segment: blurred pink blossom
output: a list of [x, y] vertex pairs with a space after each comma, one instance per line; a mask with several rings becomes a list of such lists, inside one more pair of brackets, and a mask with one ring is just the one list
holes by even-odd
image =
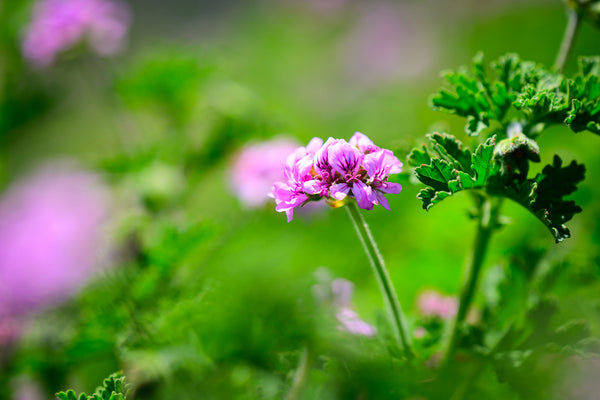
[[283, 172], [283, 166], [287, 156], [295, 150], [299, 144], [294, 140], [286, 138], [276, 138], [271, 140], [248, 145], [239, 152], [234, 162], [230, 171], [230, 178], [233, 189], [242, 203], [247, 207], [252, 208], [260, 207], [270, 201], [269, 194], [273, 185], [276, 181], [284, 179]]
[[422, 293], [419, 297], [417, 303], [419, 311], [425, 316], [430, 317], [437, 317], [443, 319], [450, 319], [456, 315], [458, 308], [458, 301], [455, 297], [445, 296], [436, 291], [429, 290]]
[[352, 309], [351, 300], [354, 285], [350, 281], [340, 278], [332, 280], [328, 271], [321, 267], [315, 274], [320, 283], [313, 286], [313, 295], [319, 302], [334, 308], [336, 318], [340, 324], [338, 329], [357, 335], [368, 336], [368, 337], [376, 335], [376, 328], [364, 321], [360, 319], [359, 315]]
[[91, 173], [59, 165], [44, 168], [16, 183], [6, 191], [0, 199], [0, 315], [19, 315], [31, 310], [51, 305], [71, 295], [90, 277], [98, 263], [99, 250], [102, 246], [102, 228], [109, 211], [107, 191], [97, 176]]
[[93, 51], [102, 56], [112, 55], [120, 50], [124, 44], [130, 21], [129, 8], [124, 3], [113, 0], [40, 0], [34, 5], [32, 19], [26, 29], [22, 43], [23, 55], [39, 67], [47, 67], [53, 63], [57, 54], [71, 48], [82, 41], [88, 41]]

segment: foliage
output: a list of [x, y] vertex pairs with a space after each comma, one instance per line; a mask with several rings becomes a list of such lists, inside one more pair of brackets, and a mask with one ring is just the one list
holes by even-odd
[[[523, 126], [523, 133], [534, 138], [548, 125], [564, 123], [577, 133], [586, 130], [600, 135], [600, 83], [599, 79], [600, 57], [580, 58], [578, 72], [570, 78], [530, 61], [522, 61], [517, 54], [508, 54], [487, 65], [484, 60], [483, 55], [479, 54], [474, 59], [470, 70], [464, 67], [455, 72], [450, 70], [443, 75], [454, 91], [443, 89], [431, 98], [431, 103], [434, 109], [457, 115], [468, 119], [465, 128], [468, 135], [477, 135], [490, 128], [507, 127], [509, 120], [518, 120]], [[520, 112], [516, 118], [511, 110]]]
[[60, 392], [56, 394], [57, 398], [61, 400], [126, 400], [128, 391], [125, 382], [125, 377], [119, 373], [115, 373], [103, 380], [103, 386], [97, 388], [95, 392], [91, 395], [87, 395], [82, 392], [78, 397], [73, 390], [69, 390], [66, 392]]
[[[553, 163], [531, 178], [526, 177], [528, 168], [521, 167], [525, 175], [510, 167], [512, 160], [523, 160], [527, 166], [526, 153], [520, 144], [515, 145], [513, 139], [508, 139], [495, 146], [495, 136], [478, 145], [474, 154], [452, 135], [435, 133], [429, 135], [430, 147], [425, 146], [413, 150], [409, 156], [409, 162], [416, 167], [414, 171], [418, 179], [428, 186], [419, 192], [417, 197], [422, 200], [423, 208], [427, 210], [444, 199], [463, 190], [481, 190], [491, 195], [509, 198], [523, 206], [547, 226], [557, 242], [570, 237], [569, 229], [564, 225], [577, 213], [582, 209], [573, 202], [563, 198], [574, 192], [577, 184], [584, 178], [585, 167], [574, 161], [563, 167], [561, 157], [555, 156]], [[505, 141], [510, 141], [511, 145], [506, 146]]]
[[[122, 374], [112, 374], [95, 393], [59, 392], [59, 400], [192, 399], [288, 399], [298, 376], [302, 377], [299, 399], [391, 398], [466, 399], [543, 399], [576, 398], [567, 379], [584, 379], [573, 365], [598, 358], [600, 263], [596, 172], [600, 167], [592, 143], [596, 135], [573, 136], [570, 131], [600, 133], [600, 61], [593, 56], [565, 66], [565, 75], [511, 53], [489, 63], [479, 54], [470, 67], [444, 74], [449, 86], [430, 98], [434, 109], [462, 117], [436, 122], [420, 99], [427, 82], [396, 77], [384, 84], [365, 84], [330, 55], [352, 53], [348, 37], [369, 7], [343, 6], [343, 12], [296, 12], [314, 2], [261, 5], [225, 18], [224, 7], [210, 7], [212, 15], [225, 35], [213, 41], [209, 26], [199, 22], [191, 31], [186, 22], [177, 31], [166, 14], [163, 26], [147, 19], [155, 10], [130, 1], [136, 25], [131, 49], [111, 63], [81, 64], [82, 52], [70, 53], [51, 70], [35, 71], [25, 65], [17, 42], [32, 1], [8, 0], [0, 8], [0, 140], [0, 185], [15, 179], [40, 159], [65, 152], [98, 171], [112, 190], [115, 212], [105, 232], [112, 245], [104, 268], [75, 295], [56, 305], [17, 316], [22, 331], [13, 336], [0, 309], [0, 400], [18, 398], [22, 382], [33, 382], [46, 398], [71, 384], [88, 391], [110, 372], [122, 370], [134, 389], [129, 390]], [[408, 331], [416, 357], [408, 363], [400, 352], [376, 284], [344, 209], [300, 210], [293, 225], [284, 225], [271, 206], [246, 210], [230, 192], [230, 166], [240, 146], [286, 131], [305, 144], [312, 136], [336, 136], [351, 129], [363, 129], [399, 157], [406, 155], [409, 144], [432, 123], [442, 127], [407, 157], [421, 188], [402, 181], [402, 194], [390, 199], [390, 211], [376, 210], [365, 215], [386, 261], [408, 322]], [[475, 206], [467, 215], [481, 224], [486, 204], [513, 217], [513, 225], [500, 232], [508, 217], [491, 218], [488, 247], [466, 319], [458, 324], [457, 352], [443, 366], [452, 320], [426, 314], [419, 307], [419, 294], [432, 288], [455, 298], [472, 228], [459, 212], [471, 198]], [[316, 302], [313, 272], [322, 265], [355, 284], [352, 306], [377, 332], [373, 337], [355, 336], [342, 329], [335, 308]], [[494, 17], [508, 39], [513, 32], [505, 26], [519, 26], [520, 52], [540, 61], [556, 51], [539, 26], [559, 26], [563, 13], [537, 6], [513, 9], [508, 17]], [[478, 17], [467, 28], [495, 33], [486, 52], [497, 54], [506, 48], [506, 40]], [[592, 21], [599, 1], [573, 0], [570, 4]], [[574, 237], [559, 247], [539, 235], [530, 213], [559, 241]], [[582, 31], [578, 51], [596, 51], [594, 38]], [[424, 210], [436, 209], [426, 219], [415, 201], [416, 192]], [[150, 35], [158, 33], [166, 43], [156, 46]], [[359, 53], [361, 63], [382, 59]], [[308, 360], [306, 375], [301, 375], [303, 358]]]

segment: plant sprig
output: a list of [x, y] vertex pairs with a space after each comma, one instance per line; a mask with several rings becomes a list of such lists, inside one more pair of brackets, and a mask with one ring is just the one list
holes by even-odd
[[538, 148], [534, 141], [521, 134], [502, 141], [497, 145], [495, 135], [478, 145], [474, 153], [452, 135], [440, 133], [428, 134], [430, 145], [413, 150], [409, 157], [409, 163], [414, 166], [417, 179], [427, 185], [417, 196], [423, 202], [423, 208], [427, 210], [447, 197], [464, 190], [480, 190], [490, 195], [509, 198], [523, 206], [547, 226], [557, 243], [571, 236], [565, 224], [582, 210], [575, 202], [564, 198], [575, 191], [579, 182], [584, 179], [585, 167], [573, 160], [568, 166], [563, 166], [560, 157], [555, 155], [553, 163], [531, 178], [527, 178], [528, 161], [539, 161]]
[[115, 373], [103, 380], [103, 386], [97, 388], [93, 394], [89, 395], [81, 393], [78, 397], [72, 389], [62, 392], [57, 393], [56, 396], [59, 400], [126, 400], [128, 391], [127, 385], [125, 383], [125, 377], [120, 373]]
[[465, 129], [467, 134], [473, 136], [481, 134], [484, 130], [498, 126], [505, 128], [514, 119], [523, 125], [523, 133], [530, 137], [535, 137], [548, 125], [564, 123], [576, 133], [586, 130], [600, 135], [600, 57], [580, 58], [578, 72], [571, 78], [533, 62], [521, 60], [517, 54], [507, 54], [487, 65], [482, 54], [478, 54], [473, 60], [471, 68], [462, 67], [455, 71], [448, 71], [443, 74], [453, 90], [442, 89], [431, 98], [431, 105], [435, 109], [467, 118]]

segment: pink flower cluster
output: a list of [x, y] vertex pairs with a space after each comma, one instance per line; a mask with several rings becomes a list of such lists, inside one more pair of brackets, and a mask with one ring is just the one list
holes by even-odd
[[41, 170], [10, 187], [0, 200], [0, 320], [5, 316], [18, 316], [33, 310], [49, 306], [70, 296], [91, 276], [97, 264], [103, 233], [102, 226], [109, 214], [108, 193], [95, 174], [59, 165]]
[[369, 337], [376, 335], [376, 328], [361, 319], [356, 312], [352, 309], [351, 302], [353, 291], [353, 283], [342, 278], [338, 278], [332, 281], [328, 271], [325, 269], [319, 269], [316, 274], [317, 278], [321, 282], [313, 286], [313, 294], [320, 302], [332, 306], [335, 310], [335, 315], [337, 320], [340, 324], [339, 329], [356, 335], [360, 335]]
[[52, 64], [57, 54], [71, 48], [82, 41], [87, 40], [94, 51], [100, 55], [112, 55], [121, 49], [127, 33], [129, 24], [129, 10], [124, 3], [111, 0], [40, 0], [34, 6], [32, 19], [26, 30], [22, 43], [23, 55], [39, 67], [46, 67]]
[[436, 291], [429, 290], [422, 293], [419, 297], [417, 302], [418, 308], [422, 315], [429, 317], [434, 317], [442, 319], [450, 319], [456, 315], [458, 308], [458, 301], [455, 297], [449, 296], [445, 296]]
[[285, 182], [275, 182], [271, 196], [275, 199], [277, 212], [286, 212], [288, 222], [292, 220], [294, 208], [322, 198], [334, 201], [343, 200], [349, 196], [355, 198], [360, 209], [371, 210], [376, 205], [380, 205], [389, 210], [388, 202], [384, 195], [388, 193], [400, 193], [402, 185], [388, 181], [389, 175], [401, 172], [403, 163], [389, 150], [379, 148], [364, 134], [357, 132], [349, 140], [329, 138], [324, 144], [321, 138], [313, 138], [306, 147], [300, 147], [287, 157], [284, 167]]

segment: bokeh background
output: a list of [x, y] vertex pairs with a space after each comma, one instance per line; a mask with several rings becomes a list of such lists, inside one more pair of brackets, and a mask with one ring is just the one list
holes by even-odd
[[[0, 399], [34, 400], [51, 398], [54, 392], [68, 388], [91, 391], [110, 373], [122, 369], [133, 384], [135, 399], [283, 398], [303, 346], [310, 343], [322, 353], [302, 398], [382, 398], [393, 381], [386, 356], [384, 310], [378, 287], [345, 210], [316, 207], [300, 212], [290, 224], [270, 200], [249, 202], [241, 193], [238, 171], [268, 161], [266, 156], [234, 168], [246, 146], [274, 139], [293, 145], [307, 143], [313, 136], [346, 138], [359, 131], [404, 160], [412, 147], [424, 144], [426, 132], [446, 131], [468, 142], [461, 119], [430, 110], [427, 98], [443, 84], [439, 71], [467, 64], [479, 50], [490, 60], [509, 52], [549, 66], [554, 62], [566, 21], [564, 6], [559, 0], [486, 1], [284, 0], [244, 1], [127, 1], [126, 36], [118, 50], [107, 56], [82, 42], [59, 54], [49, 66], [23, 56], [22, 43], [35, 8], [35, 1], [4, 0], [0, 5], [0, 288], [0, 393]], [[510, 264], [561, 265], [562, 276], [551, 292], [560, 300], [560, 321], [576, 318], [589, 322], [593, 337], [600, 331], [598, 202], [600, 170], [596, 136], [555, 127], [538, 139], [543, 167], [557, 153], [568, 163], [574, 158], [587, 166], [586, 179], [573, 197], [585, 210], [570, 222], [572, 238], [556, 245], [546, 228], [517, 204], [506, 204], [504, 212], [511, 221], [494, 238], [487, 256], [482, 287], [493, 285], [496, 270]], [[432, 289], [449, 296], [457, 295], [474, 232], [468, 193], [459, 193], [425, 213], [416, 197], [419, 188], [405, 165], [402, 194], [389, 196], [391, 212], [378, 207], [364, 214], [381, 249], [412, 330], [419, 326], [418, 295]], [[327, 316], [329, 312], [314, 299], [315, 272], [320, 268], [354, 283], [353, 307], [364, 320], [378, 327], [380, 340], [343, 334]], [[598, 389], [589, 361], [577, 361], [590, 374], [561, 372], [558, 380], [529, 380], [534, 390], [561, 398], [584, 398]], [[490, 368], [473, 389], [472, 398], [518, 398], [525, 393], [498, 379]], [[600, 54], [600, 31], [584, 23], [573, 50], [574, 55]], [[576, 71], [576, 58], [570, 58], [565, 72]], [[582, 397], [563, 397], [576, 387]], [[477, 294], [476, 304], [484, 304], [484, 289]]]

